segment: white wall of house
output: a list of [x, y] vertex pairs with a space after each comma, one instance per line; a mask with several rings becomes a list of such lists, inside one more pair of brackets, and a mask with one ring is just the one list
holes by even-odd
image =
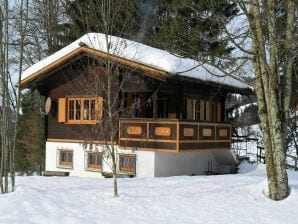
[[[210, 162], [212, 162], [212, 171], [216, 172], [229, 173], [231, 169], [231, 166], [235, 165], [235, 161], [230, 151], [226, 150], [220, 151], [205, 151], [191, 152], [169, 153], [146, 151], [140, 151], [122, 150], [117, 148], [117, 154], [136, 154], [136, 177], [158, 177], [184, 175], [197, 175], [204, 174], [208, 169], [208, 161], [209, 163], [209, 172], [210, 170]], [[89, 145], [84, 149], [83, 145], [79, 143], [50, 142], [46, 142], [46, 171], [65, 171], [69, 172], [71, 176], [102, 177], [101, 172], [97, 171], [90, 171], [86, 169], [86, 148], [88, 151]], [[59, 158], [58, 151], [62, 149], [69, 150], [73, 150], [73, 167], [68, 169], [59, 167]], [[111, 159], [107, 158], [107, 154], [104, 154], [104, 158], [102, 164], [102, 172], [111, 173]], [[99, 146], [95, 151], [104, 152], [104, 148]], [[117, 155], [117, 164], [119, 164]]]
[[[89, 148], [89, 145], [84, 149], [83, 145], [79, 143], [52, 142], [51, 142], [46, 142], [46, 171], [64, 171], [69, 172], [71, 176], [99, 177], [102, 177], [101, 172], [97, 171], [91, 171], [86, 169], [86, 152]], [[61, 150], [73, 150], [73, 168], [63, 168], [59, 167], [58, 162], [59, 164], [59, 160], [58, 151]], [[103, 157], [102, 166], [102, 172], [111, 173], [111, 158], [107, 156], [107, 152]], [[132, 152], [129, 150], [120, 150], [116, 147], [117, 153], [129, 154]], [[94, 151], [104, 152], [106, 150], [102, 147], [98, 145], [97, 149], [91, 149]]]
[[136, 151], [137, 158], [136, 159], [136, 166], [137, 168], [136, 173], [137, 177], [154, 177], [155, 169], [155, 152], [149, 151]]
[[197, 152], [187, 152], [173, 153], [169, 154], [169, 153], [156, 152], [155, 157], [155, 176], [158, 177], [168, 176], [183, 175], [197, 175], [204, 174], [208, 169], [208, 162], [210, 163], [212, 160], [212, 170], [214, 171], [218, 169], [218, 164], [216, 160], [212, 151], [199, 151]]

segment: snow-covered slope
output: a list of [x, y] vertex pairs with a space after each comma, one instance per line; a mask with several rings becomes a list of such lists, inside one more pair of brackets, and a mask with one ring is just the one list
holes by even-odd
[[0, 195], [0, 209], [1, 213], [0, 224], [12, 224], [37, 223], [54, 224], [61, 223], [65, 224], [120, 223], [134, 223], [138, 224], [147, 223], [164, 223], [168, 224], [177, 223], [185, 224], [198, 223], [207, 223], [254, 224], [258, 223], [267, 224], [293, 224], [298, 223], [297, 219], [298, 197], [298, 172], [289, 172], [289, 179], [291, 187], [291, 195], [285, 200], [278, 202], [269, 200], [263, 193], [266, 185], [264, 167], [247, 164], [241, 166], [240, 174], [232, 175], [183, 177], [119, 179], [120, 198], [112, 198], [112, 179], [104, 179], [69, 177], [17, 177], [17, 192], [5, 195]]
[[[22, 73], [22, 80], [23, 80], [41, 69], [51, 64], [80, 47], [80, 43], [84, 43], [90, 48], [110, 53], [110, 54], [141, 63], [162, 70], [171, 74], [181, 75], [198, 79], [205, 81], [209, 81], [223, 84], [239, 88], [248, 88], [247, 85], [231, 77], [226, 76], [217, 69], [209, 65], [203, 65], [191, 59], [186, 59], [173, 55], [166, 51], [158, 49], [136, 42], [113, 36], [108, 36], [108, 50], [107, 47], [106, 36], [101, 33], [88, 33], [72, 43], [53, 54], [30, 67]], [[223, 77], [217, 77], [219, 76], [225, 76]]]

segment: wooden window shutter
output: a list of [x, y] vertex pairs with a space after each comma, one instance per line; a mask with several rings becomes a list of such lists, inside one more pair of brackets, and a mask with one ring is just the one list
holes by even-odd
[[218, 102], [217, 105], [217, 113], [216, 111], [217, 115], [217, 120], [218, 122], [222, 121], [221, 116], [221, 103]]
[[211, 120], [211, 111], [210, 108], [211, 110], [211, 105], [210, 101], [206, 101], [206, 120], [209, 121]]
[[58, 101], [58, 122], [66, 122], [66, 98], [59, 98]]
[[203, 121], [204, 119], [204, 111], [205, 113], [204, 106], [204, 102], [202, 99], [200, 102], [200, 120]]
[[191, 99], [187, 99], [186, 101], [187, 107], [187, 119], [190, 120], [193, 118], [192, 113], [192, 100]]
[[99, 97], [97, 98], [96, 107], [96, 112], [98, 120], [102, 119], [103, 111], [103, 97]]

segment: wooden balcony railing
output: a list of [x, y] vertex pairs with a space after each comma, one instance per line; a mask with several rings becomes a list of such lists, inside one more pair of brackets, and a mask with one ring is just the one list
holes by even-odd
[[231, 125], [226, 123], [208, 123], [188, 121], [173, 119], [147, 119], [137, 118], [133, 119], [129, 118], [124, 118], [119, 121], [120, 132], [119, 130], [119, 144], [120, 148], [125, 149], [142, 150], [163, 151], [174, 152], [191, 150], [220, 149], [222, 150], [231, 148]]

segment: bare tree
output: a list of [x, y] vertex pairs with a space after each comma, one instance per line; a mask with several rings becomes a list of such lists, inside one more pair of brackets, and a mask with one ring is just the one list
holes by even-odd
[[[297, 27], [297, 1], [291, 0], [283, 1], [267, 0], [269, 1], [255, 0], [234, 0], [233, 3], [237, 4], [240, 10], [236, 18], [226, 25], [224, 16], [213, 18], [219, 22], [222, 33], [221, 37], [223, 42], [228, 41], [236, 50], [229, 55], [224, 55], [217, 58], [198, 58], [202, 65], [209, 64], [217, 67], [223, 72], [223, 76], [229, 75], [239, 80], [246, 82], [254, 87], [257, 95], [258, 109], [263, 135], [266, 154], [266, 166], [269, 192], [268, 195], [272, 200], [283, 200], [289, 193], [287, 171], [286, 173], [285, 158], [286, 146], [285, 142], [286, 136], [286, 129], [292, 89], [293, 71], [293, 66], [295, 43], [294, 39], [295, 35], [294, 28], [295, 23]], [[215, 1], [210, 1], [210, 7], [214, 7]]]
[[[9, 157], [11, 155], [9, 137], [8, 129], [9, 111], [9, 93], [8, 88], [9, 78], [8, 55], [8, 39], [9, 41], [8, 32], [8, 0], [6, 0], [3, 5], [0, 5], [1, 30], [0, 39], [1, 51], [0, 55], [1, 63], [1, 89], [2, 105], [1, 124], [2, 122], [1, 131], [1, 165], [0, 170], [1, 178], [0, 176], [1, 192], [4, 193], [8, 193], [8, 175], [11, 167], [9, 163], [11, 161]], [[4, 183], [2, 182], [4, 177]]]

